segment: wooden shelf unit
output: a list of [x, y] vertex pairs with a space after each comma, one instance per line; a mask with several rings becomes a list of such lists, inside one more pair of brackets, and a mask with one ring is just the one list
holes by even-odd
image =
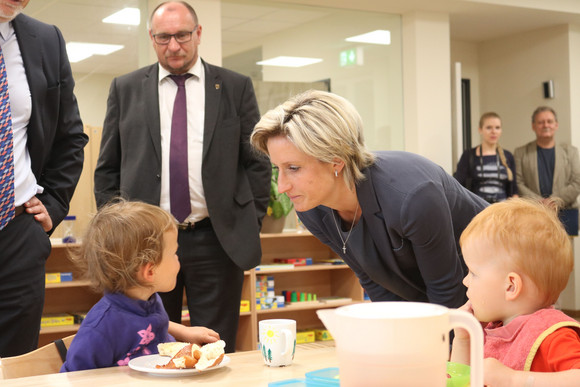
[[[68, 282], [54, 283], [46, 284], [45, 299], [43, 314], [73, 313], [80, 312], [87, 312], [102, 296], [92, 290], [88, 281], [80, 280], [81, 274], [68, 257], [68, 251], [72, 248], [78, 247], [79, 243], [62, 244], [53, 244], [51, 253], [46, 263], [46, 273], [61, 272], [73, 272], [73, 281]], [[39, 347], [74, 333], [78, 330], [79, 324], [41, 328], [39, 339]]]
[[[240, 313], [240, 317], [236, 350], [241, 351], [257, 349], [258, 335], [258, 322], [265, 319], [278, 318], [289, 318], [297, 320], [297, 329], [317, 328], [323, 326], [316, 314], [316, 309], [333, 308], [343, 305], [363, 301], [363, 291], [354, 273], [345, 265], [316, 264], [280, 270], [250, 270], [245, 272], [241, 299], [250, 300], [250, 312]], [[287, 232], [276, 234], [261, 234], [262, 250], [262, 264], [273, 263], [275, 258], [294, 258], [309, 257], [316, 261], [333, 258], [335, 254], [308, 232]], [[92, 291], [87, 281], [75, 280], [58, 284], [47, 284], [44, 313], [64, 313], [88, 311], [99, 299], [101, 295]], [[353, 301], [345, 302], [315, 303], [295, 304], [276, 309], [256, 310], [256, 280], [259, 275], [274, 276], [276, 294], [280, 294], [282, 290], [315, 293], [319, 298], [336, 296], [349, 298]], [[54, 245], [47, 263], [47, 272], [73, 272], [73, 278], [81, 278], [67, 257], [67, 250], [77, 244]], [[45, 328], [41, 330], [39, 346], [74, 333], [78, 330], [78, 325]]]
[[[316, 309], [333, 308], [346, 304], [363, 301], [364, 293], [354, 273], [348, 266], [344, 265], [316, 265], [300, 266], [291, 269], [257, 270], [247, 271], [242, 295], [242, 299], [250, 300], [251, 313], [247, 316], [241, 316], [237, 339], [237, 350], [252, 350], [257, 349], [258, 337], [258, 322], [267, 319], [289, 318], [297, 321], [297, 329], [303, 329], [323, 327], [322, 322], [317, 318]], [[296, 258], [309, 257], [316, 261], [335, 258], [334, 252], [308, 232], [287, 232], [275, 234], [261, 234], [262, 252], [262, 264], [273, 263], [275, 258]], [[281, 294], [282, 290], [315, 293], [319, 297], [337, 296], [351, 298], [351, 302], [319, 304], [308, 303], [304, 305], [296, 304], [275, 309], [256, 310], [256, 280], [258, 275], [264, 275], [273, 276], [276, 294]]]

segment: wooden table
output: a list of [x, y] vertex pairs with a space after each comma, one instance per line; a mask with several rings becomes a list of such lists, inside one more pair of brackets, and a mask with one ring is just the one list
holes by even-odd
[[93, 370], [36, 376], [16, 379], [0, 380], [0, 385], [4, 387], [73, 386], [88, 386], [92, 387], [103, 386], [176, 386], [186, 384], [201, 384], [209, 386], [262, 387], [271, 382], [295, 378], [303, 378], [305, 373], [324, 368], [338, 366], [338, 360], [334, 346], [334, 342], [317, 342], [297, 345], [293, 365], [285, 367], [269, 367], [265, 365], [259, 351], [236, 352], [228, 355], [232, 360], [226, 367], [186, 377], [170, 377], [156, 376], [132, 370], [128, 367], [115, 367]]

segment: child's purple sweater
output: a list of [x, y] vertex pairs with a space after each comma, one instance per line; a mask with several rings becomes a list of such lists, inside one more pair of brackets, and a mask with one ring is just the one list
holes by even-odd
[[61, 368], [61, 372], [100, 368], [122, 365], [127, 365], [130, 359], [145, 355], [158, 353], [157, 344], [176, 340], [168, 333], [168, 326], [169, 320], [159, 296], [156, 292], [148, 301], [136, 300], [119, 293], [111, 294], [107, 293], [91, 309], [84, 320], [67, 353], [66, 361]]

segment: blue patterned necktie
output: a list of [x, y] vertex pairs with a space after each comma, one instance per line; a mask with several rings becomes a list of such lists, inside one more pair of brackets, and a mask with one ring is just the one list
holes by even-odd
[[1, 47], [0, 48], [0, 230], [4, 228], [14, 217], [15, 206], [14, 205], [14, 169], [13, 138], [12, 123], [7, 77], [4, 59]]
[[188, 217], [191, 212], [191, 207], [189, 190], [187, 126], [187, 110], [185, 84], [186, 79], [192, 74], [186, 74], [182, 75], [170, 75], [171, 79], [175, 82], [178, 87], [174, 103], [171, 131], [169, 173], [170, 177], [169, 184], [171, 212], [181, 224]]

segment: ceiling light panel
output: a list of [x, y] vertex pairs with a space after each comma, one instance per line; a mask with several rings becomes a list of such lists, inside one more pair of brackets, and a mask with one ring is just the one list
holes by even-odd
[[140, 9], [136, 8], [127, 7], [101, 20], [103, 23], [118, 24], [128, 25], [132, 25], [136, 26], [140, 24]]
[[349, 42], [366, 43], [371, 44], [390, 45], [391, 41], [390, 30], [376, 30], [371, 32], [370, 32], [359, 35], [354, 36], [344, 39]]
[[69, 42], [66, 46], [68, 58], [71, 63], [79, 62], [90, 57], [94, 55], [108, 55], [123, 48], [123, 45], [104, 44], [91, 43], [77, 42]]
[[256, 62], [259, 65], [267, 66], [290, 67], [301, 67], [318, 63], [322, 62], [322, 59], [318, 58], [299, 57], [283, 56], [279, 56], [273, 58]]

